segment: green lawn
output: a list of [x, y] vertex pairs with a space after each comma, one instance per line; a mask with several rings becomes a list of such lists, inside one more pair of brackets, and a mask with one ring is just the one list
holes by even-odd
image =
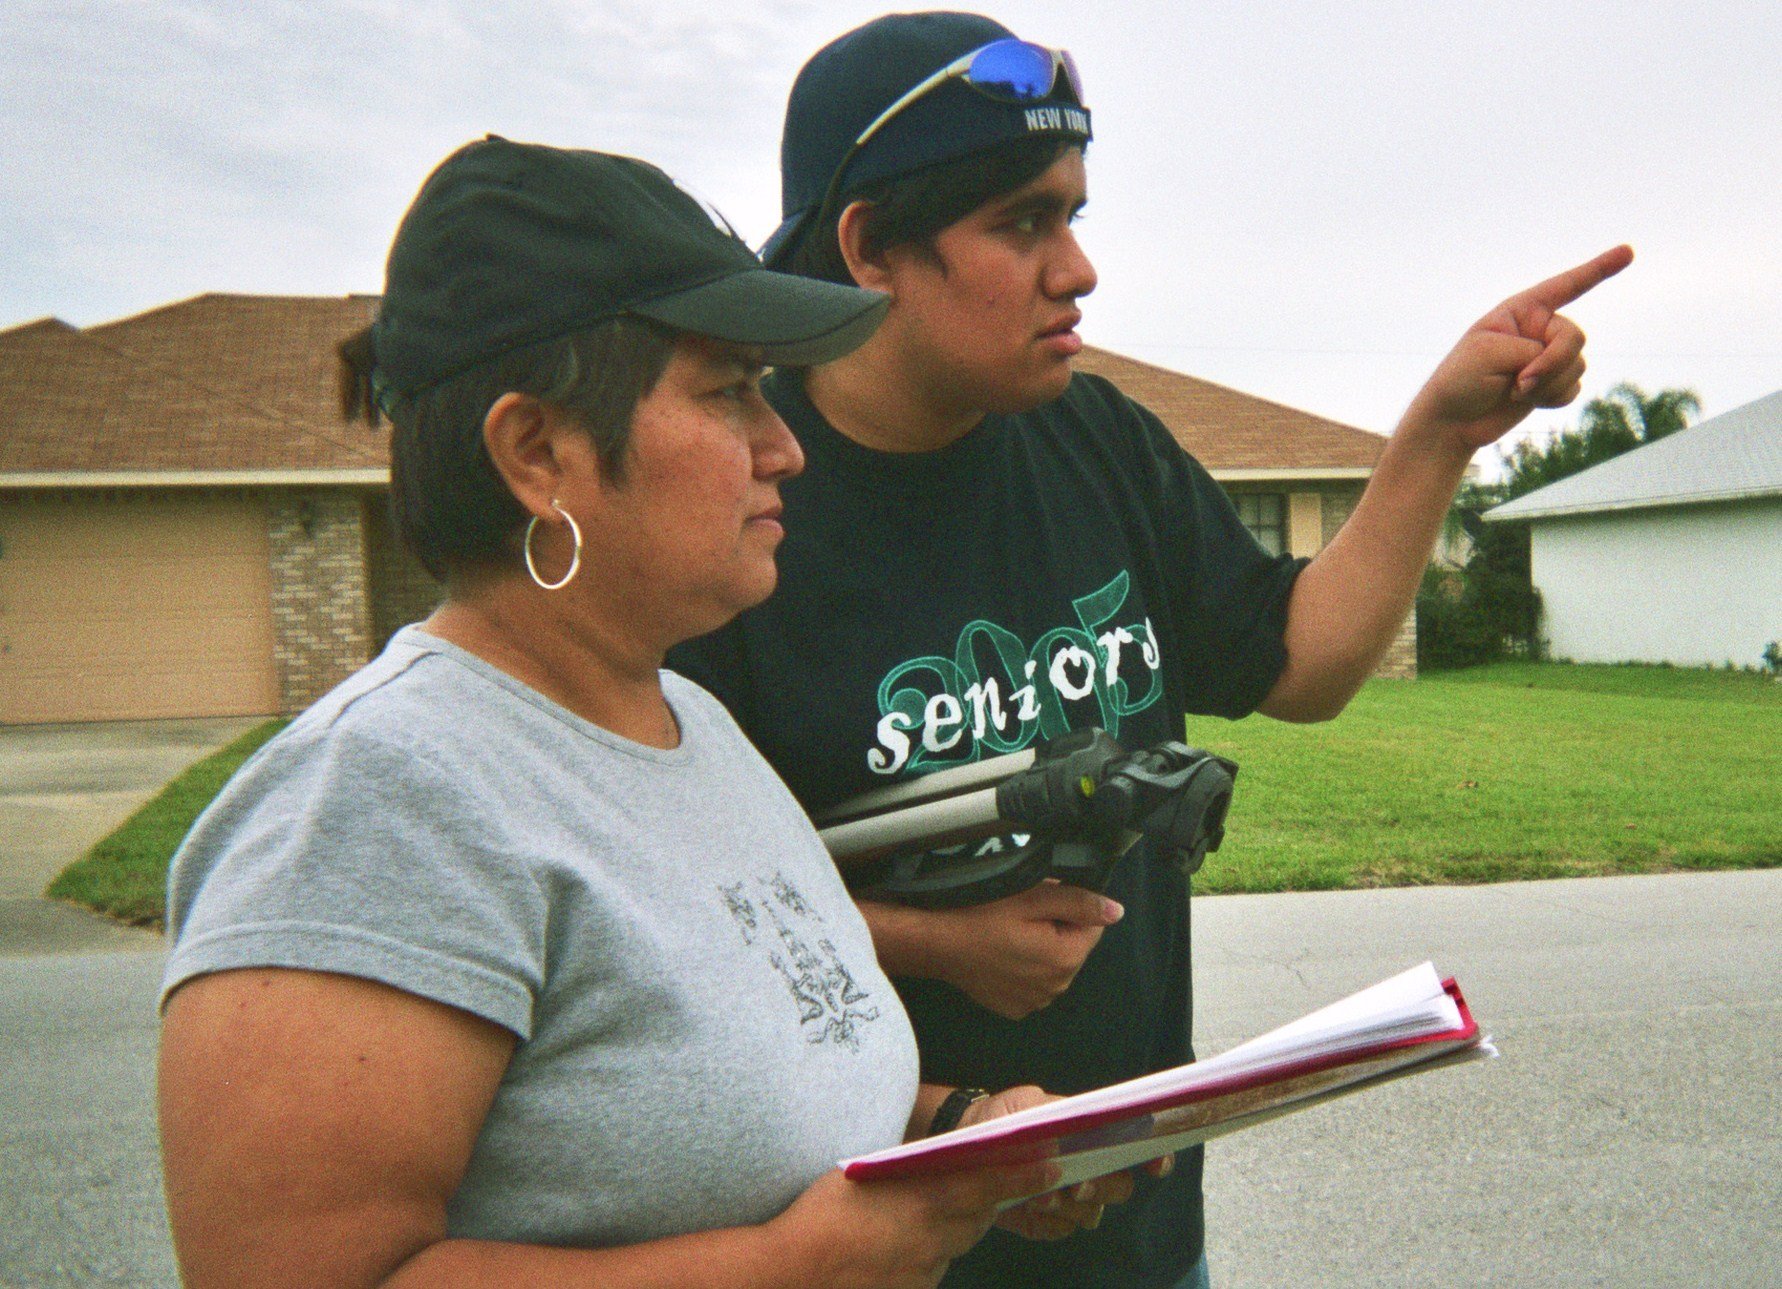
[[192, 765], [84, 856], [58, 876], [45, 893], [51, 898], [73, 901], [127, 923], [158, 927], [163, 921], [167, 863], [196, 818], [249, 755], [287, 723], [274, 719], [249, 731], [224, 748]]
[[[1755, 674], [1666, 668], [1508, 664], [1425, 676], [1416, 682], [1371, 681], [1338, 721], [1304, 728], [1256, 718], [1240, 722], [1190, 720], [1189, 740], [1237, 760], [1241, 768], [1225, 844], [1196, 878], [1196, 890], [1209, 893], [1444, 883], [1782, 864], [1782, 684]], [[242, 761], [283, 724], [270, 721], [193, 767], [59, 878], [47, 892], [140, 925], [160, 924], [167, 862], [191, 823]]]
[[1782, 864], [1782, 684], [1757, 674], [1687, 669], [1556, 664], [1506, 664], [1427, 676], [1415, 682], [1371, 681], [1337, 722], [1304, 728], [1254, 718], [1240, 723], [1191, 719], [1188, 739], [1239, 761], [1241, 769], [1225, 842], [1196, 879], [1196, 890], [1209, 893], [1444, 883]]

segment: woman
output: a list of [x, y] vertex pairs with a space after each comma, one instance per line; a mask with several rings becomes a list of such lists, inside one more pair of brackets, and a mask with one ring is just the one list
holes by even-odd
[[[393, 419], [393, 503], [402, 535], [449, 588], [439, 612], [303, 715], [247, 765], [194, 829], [173, 867], [160, 1096], [169, 1210], [182, 1272], [190, 1284], [930, 1285], [1010, 1199], [1045, 1189], [1057, 1174], [1045, 1163], [986, 1170], [938, 1182], [856, 1185], [833, 1171], [835, 1160], [926, 1131], [951, 1090], [918, 1086], [914, 1039], [856, 913], [807, 821], [714, 699], [659, 667], [669, 645], [714, 628], [772, 591], [781, 528], [777, 484], [801, 468], [800, 449], [757, 391], [763, 362], [820, 362], [858, 345], [884, 312], [878, 296], [770, 274], [665, 176], [642, 162], [488, 139], [455, 153], [427, 181], [396, 235], [364, 389]], [[1052, 1237], [1088, 1221], [1128, 1183], [1118, 1178], [1081, 1197], [1042, 1197], [1013, 1212], [1017, 1229]], [[1033, 1102], [1035, 1088], [970, 1103], [967, 1122]]]

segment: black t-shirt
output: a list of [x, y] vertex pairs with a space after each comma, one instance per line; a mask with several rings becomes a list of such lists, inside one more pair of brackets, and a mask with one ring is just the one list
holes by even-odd
[[[807, 453], [807, 470], [783, 486], [787, 527], [776, 594], [720, 631], [672, 651], [668, 664], [713, 690], [812, 813], [874, 787], [1017, 750], [1077, 727], [1100, 726], [1132, 749], [1183, 737], [1185, 713], [1245, 716], [1268, 693], [1283, 666], [1286, 602], [1302, 562], [1266, 554], [1242, 525], [1225, 494], [1155, 418], [1103, 379], [1078, 373], [1061, 399], [1019, 416], [994, 416], [938, 452], [899, 454], [867, 450], [832, 429], [805, 396], [800, 372], [776, 372], [764, 387]], [[1172, 866], [1133, 852], [1119, 863], [1107, 892], [1126, 907], [1060, 1000], [1016, 1023], [992, 1014], [946, 983], [897, 980], [918, 1034], [925, 1080], [995, 1089], [1021, 1082], [1071, 1094], [1191, 1060], [1186, 884]], [[995, 1232], [949, 1271], [947, 1286], [1168, 1286], [1187, 1271], [1201, 1251], [1200, 1152], [1192, 1151], [1162, 1184], [1143, 1179], [1132, 1201], [1110, 1208], [1101, 1227], [1052, 1244]]]

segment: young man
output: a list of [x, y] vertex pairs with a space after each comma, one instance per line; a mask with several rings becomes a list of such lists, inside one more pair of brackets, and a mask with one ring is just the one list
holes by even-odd
[[[765, 389], [804, 447], [808, 470], [785, 487], [788, 527], [775, 597], [669, 659], [716, 692], [813, 813], [874, 786], [1020, 749], [1072, 729], [1098, 725], [1132, 748], [1182, 736], [1185, 713], [1320, 720], [1336, 715], [1372, 670], [1401, 622], [1467, 460], [1537, 406], [1560, 406], [1577, 394], [1583, 335], [1554, 311], [1627, 263], [1625, 247], [1506, 302], [1471, 329], [1413, 402], [1348, 525], [1314, 562], [1267, 556], [1243, 528], [1222, 491], [1154, 418], [1105, 381], [1071, 372], [1080, 302], [1097, 281], [1070, 228], [1083, 202], [1090, 118], [1069, 56], [1022, 43], [984, 17], [936, 13], [883, 17], [822, 49], [802, 70], [791, 94], [781, 153], [785, 222], [765, 250], [770, 264], [888, 293], [889, 315], [871, 342], [830, 365], [774, 373]], [[966, 909], [932, 911], [862, 900], [882, 963], [895, 978], [918, 1030], [925, 1079], [972, 1089], [1032, 1081], [1054, 1092], [1077, 1092], [1191, 1059], [1187, 882], [1173, 866], [1135, 852], [1118, 865], [1106, 896], [1054, 884]], [[1054, 1246], [991, 1238], [953, 1266], [947, 1285], [1142, 1289], [1203, 1283], [1199, 1150], [1164, 1179], [1148, 1179], [1093, 1232]]]

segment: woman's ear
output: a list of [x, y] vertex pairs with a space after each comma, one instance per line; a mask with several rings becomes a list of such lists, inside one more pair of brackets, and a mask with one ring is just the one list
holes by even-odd
[[561, 418], [536, 397], [511, 391], [498, 398], [485, 416], [482, 438], [495, 469], [522, 506], [531, 515], [550, 516], [552, 500], [562, 495], [565, 466]]
[[891, 293], [891, 276], [883, 254], [871, 248], [868, 234], [873, 203], [855, 200], [841, 212], [837, 226], [838, 248], [849, 271], [859, 287]]

